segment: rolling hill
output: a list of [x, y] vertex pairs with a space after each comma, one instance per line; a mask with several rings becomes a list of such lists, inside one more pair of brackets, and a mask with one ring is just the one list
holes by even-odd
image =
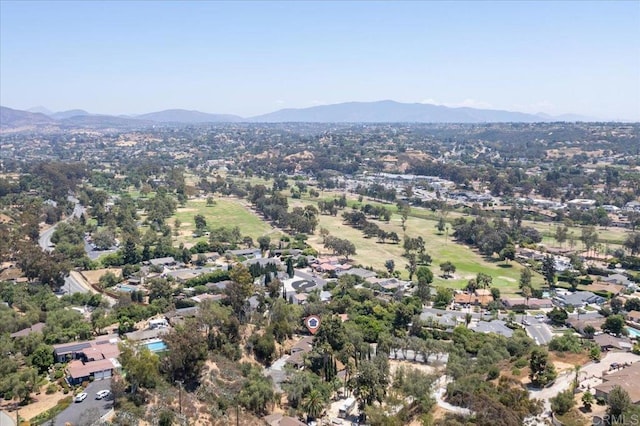
[[389, 100], [373, 102], [352, 102], [329, 105], [325, 105], [299, 109], [285, 109], [250, 118], [251, 122], [394, 122], [439, 123], [474, 123], [497, 122], [538, 122], [551, 120], [536, 115], [517, 112], [468, 108], [453, 108], [437, 105], [414, 103], [401, 103]]

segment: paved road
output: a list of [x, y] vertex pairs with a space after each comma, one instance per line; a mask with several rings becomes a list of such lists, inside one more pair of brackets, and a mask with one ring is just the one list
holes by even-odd
[[443, 409], [450, 412], [461, 415], [466, 416], [472, 415], [473, 413], [470, 409], [462, 407], [455, 406], [449, 403], [445, 402], [442, 398], [446, 391], [448, 380], [446, 376], [441, 376], [438, 380], [434, 385], [435, 389], [433, 393], [433, 396], [438, 406]]
[[96, 393], [101, 390], [111, 388], [111, 383], [110, 379], [94, 381], [84, 390], [89, 394], [83, 402], [73, 403], [56, 417], [55, 422], [55, 426], [63, 426], [67, 423], [74, 425], [84, 424], [88, 425], [92, 424], [108, 412], [113, 406], [113, 402], [111, 398], [100, 400], [95, 399]]
[[[65, 278], [65, 282], [61, 289], [65, 294], [82, 293], [90, 292], [90, 289], [82, 285], [72, 272], [70, 275]], [[41, 234], [39, 238], [39, 244], [42, 250], [51, 252], [54, 248], [51, 242], [51, 238], [58, 224], [55, 225], [43, 232]], [[76, 198], [69, 196], [68, 200], [75, 203], [73, 212], [69, 217], [64, 220], [64, 222], [71, 220], [73, 218], [79, 218], [85, 211], [85, 209]], [[89, 256], [93, 261], [97, 256], [93, 257]], [[85, 242], [85, 250], [87, 250], [87, 244]], [[91, 250], [90, 245], [88, 249]]]
[[[524, 325], [528, 335], [539, 345], [547, 345], [551, 341], [554, 336], [552, 330], [546, 321], [547, 320], [546, 316], [542, 322], [534, 317], [535, 316], [526, 315], [525, 318], [529, 323], [531, 325]], [[520, 321], [522, 317], [518, 317], [518, 321]]]
[[[50, 228], [42, 232], [39, 238], [39, 244], [42, 249], [46, 251], [53, 251], [53, 246], [51, 242], [51, 238], [57, 226], [57, 223]], [[75, 198], [70, 196], [68, 200], [75, 203], [73, 213], [63, 221], [68, 221], [72, 218], [78, 218], [85, 212], [85, 208], [78, 202], [80, 201]]]

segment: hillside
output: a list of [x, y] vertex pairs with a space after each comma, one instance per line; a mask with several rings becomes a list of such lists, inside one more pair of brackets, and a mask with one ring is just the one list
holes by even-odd
[[516, 112], [467, 108], [453, 108], [437, 105], [415, 103], [411, 104], [386, 100], [374, 102], [352, 102], [330, 105], [325, 105], [299, 109], [285, 109], [251, 118], [255, 122], [409, 122], [432, 123], [472, 123], [495, 122], [540, 122], [549, 120], [535, 115]]

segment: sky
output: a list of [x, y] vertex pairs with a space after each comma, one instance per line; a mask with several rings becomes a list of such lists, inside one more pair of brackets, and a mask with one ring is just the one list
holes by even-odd
[[282, 109], [354, 101], [392, 100], [453, 106], [466, 106], [557, 115], [571, 113], [597, 118], [640, 121], [640, 1], [498, 2], [345, 1], [225, 2], [212, 1], [72, 2], [0, 0], [0, 105], [22, 110], [41, 105], [55, 112], [77, 108], [101, 114], [137, 114], [175, 108], [251, 116]]

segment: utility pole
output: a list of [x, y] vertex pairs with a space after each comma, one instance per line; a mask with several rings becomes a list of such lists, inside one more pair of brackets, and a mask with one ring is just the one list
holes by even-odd
[[179, 385], [179, 412], [181, 416], [182, 414], [182, 396], [181, 398], [182, 392], [182, 388], [183, 382], [182, 380], [178, 380], [177, 382]]

